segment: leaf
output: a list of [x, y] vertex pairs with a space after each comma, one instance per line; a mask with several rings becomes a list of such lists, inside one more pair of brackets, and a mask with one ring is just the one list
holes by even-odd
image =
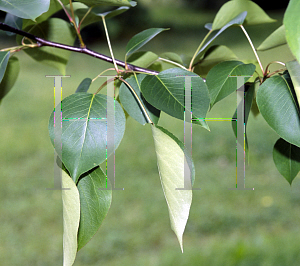
[[158, 75], [148, 76], [143, 79], [141, 86], [142, 94], [149, 103], [158, 109], [163, 111], [172, 116], [182, 120], [184, 119], [185, 101], [185, 77], [191, 77], [192, 87], [192, 115], [193, 119], [198, 119], [193, 121], [194, 123], [202, 125], [204, 128], [209, 129], [204, 119], [208, 110], [210, 101], [208, 91], [205, 82], [197, 75], [189, 71], [179, 68], [173, 68], [161, 72]]
[[142, 52], [137, 52], [133, 54], [129, 57], [127, 61], [132, 64], [136, 66], [147, 68], [148, 67], [152, 64], [159, 58], [158, 55], [157, 55], [150, 51], [140, 51]]
[[[70, 173], [73, 180], [77, 182], [79, 176], [105, 161], [110, 154], [106, 154], [106, 149], [107, 145], [113, 145], [115, 151], [124, 135], [125, 127], [125, 118], [123, 110], [119, 103], [112, 98], [108, 98], [104, 95], [99, 94], [81, 93], [73, 94], [65, 98], [61, 103], [62, 117], [62, 134], [61, 138], [62, 142], [62, 161], [67, 169]], [[54, 112], [52, 112], [49, 122], [49, 132], [52, 143], [54, 146]], [[113, 113], [107, 118], [107, 100], [109, 106], [115, 105], [115, 116], [112, 117]], [[114, 132], [107, 132], [107, 120], [115, 121]], [[114, 143], [110, 143], [111, 139], [106, 140], [108, 135], [114, 135]]]
[[285, 12], [284, 17], [283, 23], [285, 27], [286, 31], [286, 39], [289, 46], [293, 54], [300, 63], [300, 39], [299, 35], [300, 23], [299, 17], [300, 11], [300, 2], [296, 0], [290, 0], [287, 8]]
[[284, 24], [277, 29], [270, 35], [265, 39], [257, 49], [259, 51], [263, 51], [274, 48], [287, 43], [285, 33], [285, 29]]
[[235, 17], [242, 12], [247, 11], [247, 16], [245, 20], [245, 25], [253, 25], [276, 22], [276, 20], [270, 18], [258, 5], [253, 2], [249, 0], [233, 0], [225, 3], [220, 9], [214, 19], [212, 27], [213, 30], [219, 29], [223, 27], [230, 21]]
[[[255, 70], [255, 65], [251, 64], [244, 64], [239, 61], [226, 61], [221, 63], [220, 63], [211, 69], [208, 74], [206, 79], [206, 83], [210, 94], [211, 101], [210, 103], [211, 107], [216, 103], [229, 95], [233, 92], [237, 90], [236, 78], [231, 77], [234, 76], [252, 76]], [[245, 77], [244, 82], [246, 82], [251, 77]]]
[[80, 222], [78, 234], [78, 250], [80, 250], [94, 235], [98, 230], [103, 221], [107, 214], [111, 204], [112, 196], [112, 190], [108, 188], [107, 189], [106, 176], [103, 172], [100, 167], [97, 167], [81, 176], [78, 183], [78, 188], [80, 196], [80, 206], [81, 210], [80, 217]]
[[143, 31], [137, 34], [131, 38], [126, 47], [126, 57], [127, 57], [139, 49], [147, 43], [157, 35], [163, 31], [167, 30], [168, 29], [158, 28], [152, 28]]
[[[209, 41], [205, 43], [205, 44], [199, 51], [196, 56], [195, 61], [196, 62], [199, 60], [202, 55], [202, 54], [213, 41], [224, 31], [228, 28], [232, 26], [236, 26], [241, 25], [243, 24], [245, 19], [247, 15], [247, 13], [246, 11], [241, 13], [235, 17], [222, 27]], [[214, 30], [216, 29], [211, 29]]]
[[[128, 114], [141, 124], [144, 125], [148, 122], [145, 117], [142, 110], [135, 97], [131, 91], [127, 86], [125, 83], [122, 83], [119, 94], [121, 103], [124, 108]], [[145, 108], [153, 123], [157, 124], [159, 119], [160, 114], [160, 110], [157, 109], [148, 103], [144, 98], [141, 93], [140, 88], [142, 80], [148, 75], [142, 74], [138, 74], [140, 75], [130, 77], [130, 78], [126, 79], [126, 80], [131, 86], [136, 93], [138, 97], [143, 104]]]
[[[24, 30], [32, 34], [50, 41], [61, 43], [72, 46], [75, 40], [75, 34], [70, 23], [58, 18], [52, 18], [48, 20], [36, 25], [33, 27], [30, 26]], [[42, 48], [25, 49], [24, 51], [31, 57], [37, 61], [57, 69], [61, 72], [61, 74], [65, 75], [65, 69], [69, 59], [71, 52], [66, 50], [59, 49], [52, 47], [40, 47]], [[18, 40], [20, 44], [22, 38], [19, 36]]]
[[300, 170], [300, 148], [291, 144], [291, 143], [286, 142], [284, 139], [280, 138], [280, 140], [279, 138], [274, 146], [273, 153], [273, 159], [276, 166], [276, 167], [282, 176], [288, 181], [290, 185], [299, 172]]
[[[169, 132], [161, 127], [152, 125], [152, 130], [157, 158], [159, 173], [165, 197], [167, 202], [172, 230], [174, 231], [178, 239], [182, 252], [183, 252], [182, 236], [188, 219], [192, 198], [191, 184], [189, 188], [179, 190], [176, 188], [183, 188], [185, 184], [184, 179], [184, 163], [187, 158], [182, 148], [178, 144], [179, 140]], [[193, 177], [194, 172], [190, 165], [189, 166]]]
[[4, 76], [7, 66], [9, 58], [10, 52], [8, 51], [0, 51], [0, 82], [1, 82]]
[[[259, 86], [259, 82], [254, 82], [256, 83], [253, 83], [245, 85], [245, 91], [244, 108], [244, 122], [245, 128], [244, 126], [245, 132], [245, 148], [246, 156], [248, 156], [248, 146], [247, 135], [246, 131], [247, 125], [248, 120], [252, 105], [253, 99], [254, 99], [255, 89]], [[234, 132], [236, 139], [237, 137], [237, 120], [236, 122], [237, 116], [237, 108], [232, 118], [232, 128]], [[244, 146], [244, 143], [239, 143], [243, 146]], [[247, 89], [249, 90], [246, 91], [246, 88]], [[241, 105], [242, 103], [238, 104]]]
[[80, 84], [77, 89], [76, 92], [76, 93], [81, 92], [87, 92], [91, 84], [92, 80], [89, 78], [85, 78]]
[[62, 190], [63, 214], [63, 229], [64, 227], [63, 236], [63, 266], [72, 266], [75, 260], [77, 251], [77, 235], [79, 226], [80, 214], [80, 203], [79, 192], [74, 182], [65, 171], [62, 171], [62, 187], [67, 189]]
[[290, 76], [292, 80], [294, 90], [296, 94], [297, 102], [298, 100], [298, 106], [300, 106], [300, 75], [299, 77], [300, 70], [300, 66], [298, 62], [299, 61], [293, 60], [295, 61], [290, 61], [286, 63], [286, 66], [289, 72]]
[[49, 8], [50, 0], [21, 0], [23, 1], [17, 0], [4, 0], [0, 1], [0, 10], [2, 10], [6, 12], [21, 18], [34, 20], [43, 13], [47, 11]]
[[[22, 29], [23, 19], [19, 17], [13, 15], [9, 13], [7, 13], [5, 19], [4, 23], [8, 25], [17, 29]], [[16, 34], [11, 32], [7, 32], [5, 33], [9, 36], [12, 36]]]
[[205, 53], [203, 57], [198, 62], [194, 63], [194, 72], [200, 76], [205, 78], [210, 70], [216, 65], [221, 62], [225, 61], [234, 60], [238, 59], [236, 55], [227, 47], [222, 45], [214, 45], [209, 48]]
[[124, 6], [133, 7], [137, 4], [136, 3], [135, 1], [121, 0], [77, 0], [77, 1], [85, 4], [89, 6], [105, 5], [106, 6]]
[[299, 147], [300, 147], [300, 125], [299, 110], [294, 98], [292, 85], [290, 81], [282, 77], [277, 75], [278, 76], [273, 76], [265, 81], [259, 88], [256, 96], [257, 104], [262, 115], [271, 128], [276, 131], [277, 134], [288, 142]]
[[[24, 19], [23, 22], [23, 29], [27, 28], [27, 27], [35, 25], [37, 23], [42, 23], [42, 22], [47, 20], [48, 19], [54, 14], [62, 9], [62, 7], [58, 1], [56, 0], [50, 0], [50, 6], [47, 12], [44, 13], [37, 17], [35, 21], [30, 20], [28, 19]], [[59, 0], [65, 5], [69, 4], [69, 0]]]
[[[0, 100], [11, 90], [14, 85], [16, 81], [20, 70], [20, 66], [18, 58], [15, 56], [11, 56], [8, 61], [8, 62], [4, 76], [0, 84]], [[2, 68], [0, 66], [0, 74]]]

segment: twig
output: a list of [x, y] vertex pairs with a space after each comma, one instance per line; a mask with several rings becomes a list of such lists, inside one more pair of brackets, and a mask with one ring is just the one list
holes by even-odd
[[[48, 46], [80, 53], [86, 54], [88, 55], [99, 59], [110, 63], [114, 63], [111, 57], [102, 54], [89, 49], [85, 47], [76, 47], [63, 44], [49, 41], [43, 39], [32, 34], [12, 27], [4, 23], [0, 22], [0, 30], [2, 30], [14, 33], [28, 38], [37, 42], [38, 47]], [[131, 70], [145, 73], [155, 75], [157, 75], [159, 72], [140, 67], [130, 64], [127, 63], [128, 68]], [[121, 67], [125, 68], [125, 62], [119, 60], [115, 60], [116, 64]]]

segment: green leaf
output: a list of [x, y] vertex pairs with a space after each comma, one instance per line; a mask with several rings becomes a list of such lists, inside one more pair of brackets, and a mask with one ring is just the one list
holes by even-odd
[[[23, 19], [13, 15], [9, 13], [7, 13], [5, 19], [4, 23], [8, 25], [17, 29], [22, 29]], [[9, 36], [15, 35], [16, 34], [11, 32], [7, 32], [5, 33]]]
[[157, 55], [150, 51], [141, 51], [133, 54], [128, 58], [127, 62], [136, 66], [147, 68], [148, 67], [152, 64], [159, 58], [158, 55]]
[[[127, 86], [125, 83], [122, 83], [119, 94], [121, 103], [124, 108], [128, 114], [141, 124], [144, 125], [148, 123], [139, 104], [135, 97], [131, 91]], [[142, 74], [138, 74], [140, 75], [130, 77], [130, 78], [126, 79], [126, 80], [131, 86], [136, 93], [138, 97], [143, 104], [145, 108], [153, 123], [157, 124], [159, 119], [160, 113], [160, 111], [148, 103], [144, 98], [141, 93], [140, 88], [142, 80], [148, 75]]]
[[300, 147], [300, 122], [299, 109], [295, 100], [293, 93], [293, 88], [291, 82], [283, 77], [276, 75], [278, 76], [273, 76], [265, 81], [259, 88], [256, 96], [257, 104], [262, 115], [271, 128], [276, 131], [277, 134], [288, 142], [299, 147]]
[[221, 62], [225, 61], [234, 60], [238, 59], [236, 55], [227, 47], [222, 45], [216, 45], [212, 46], [206, 51], [204, 55], [198, 62], [194, 63], [194, 72], [202, 77], [206, 77], [208, 73], [213, 67]]
[[270, 35], [265, 39], [257, 49], [259, 51], [263, 51], [274, 48], [287, 43], [285, 33], [285, 29], [284, 24], [277, 29]]
[[85, 78], [80, 84], [77, 89], [76, 92], [76, 93], [81, 92], [87, 92], [91, 84], [92, 80], [89, 78]]
[[[252, 104], [254, 98], [255, 90], [259, 86], [259, 82], [254, 82], [256, 83], [246, 84], [245, 87], [245, 91], [244, 108], [244, 115], [245, 135], [245, 148], [246, 156], [248, 156], [248, 143], [246, 129], [249, 116], [251, 110]], [[237, 108], [232, 118], [232, 128], [236, 138], [237, 136], [237, 120], [236, 122], [237, 116]], [[243, 146], [244, 146], [244, 143], [239, 143]], [[238, 104], [241, 105], [242, 103]], [[247, 88], [247, 92], [246, 90]]]
[[208, 110], [210, 101], [208, 91], [205, 82], [197, 75], [189, 71], [179, 68], [173, 68], [161, 72], [158, 75], [148, 76], [143, 79], [141, 86], [142, 93], [146, 100], [152, 105], [158, 109], [163, 111], [172, 116], [182, 120], [184, 119], [185, 101], [185, 76], [191, 76], [192, 86], [192, 115], [193, 119], [200, 118], [192, 122], [202, 125], [204, 128], [209, 129], [204, 119]]
[[299, 61], [293, 60], [295, 61], [290, 61], [286, 63], [286, 66], [289, 72], [290, 76], [292, 80], [294, 90], [296, 94], [296, 97], [298, 102], [298, 106], [300, 106], [300, 75], [299, 77], [300, 69], [300, 64], [297, 62]]
[[273, 153], [273, 159], [276, 166], [276, 167], [282, 176], [288, 181], [290, 185], [299, 172], [300, 170], [300, 148], [291, 144], [291, 143], [286, 142], [284, 139], [280, 138], [280, 140], [279, 138], [274, 146]]
[[[211, 39], [207, 42], [205, 44], [199, 51], [196, 56], [195, 61], [196, 62], [199, 60], [202, 55], [202, 54], [213, 41], [224, 31], [228, 28], [232, 26], [235, 26], [242, 25], [247, 15], [247, 13], [246, 11], [241, 13], [235, 17], [223, 26]], [[214, 30], [216, 29], [211, 29]]]
[[160, 28], [152, 28], [143, 31], [137, 34], [131, 38], [126, 47], [126, 57], [127, 57], [139, 49], [147, 43], [157, 35], [163, 31], [167, 30], [168, 29]]
[[7, 66], [9, 59], [10, 52], [8, 51], [0, 51], [0, 82], [1, 82], [4, 76]]
[[[11, 56], [8, 61], [8, 62], [4, 76], [0, 84], [0, 100], [11, 90], [14, 85], [16, 81], [20, 70], [20, 66], [18, 58], [14, 56]], [[0, 67], [0, 74], [2, 70], [2, 67]], [[0, 54], [1, 56], [1, 52]]]
[[[115, 150], [120, 143], [125, 131], [125, 118], [123, 110], [119, 103], [112, 98], [107, 98], [107, 96], [99, 94], [96, 95], [88, 93], [75, 93], [65, 98], [61, 103], [62, 115], [62, 134], [61, 138], [62, 142], [62, 161], [76, 183], [80, 175], [102, 163], [111, 154], [106, 154], [107, 136], [114, 135], [114, 142], [107, 145], [113, 145]], [[114, 132], [107, 132], [107, 119], [113, 119], [112, 115], [107, 118], [107, 99], [109, 105], [115, 104], [115, 115], [114, 119], [115, 123]], [[54, 143], [54, 112], [52, 112], [49, 122], [49, 133], [53, 145]]]
[[77, 252], [77, 235], [79, 226], [80, 214], [80, 201], [79, 192], [74, 182], [65, 171], [62, 171], [62, 187], [67, 189], [62, 190], [63, 214], [63, 258], [63, 266], [72, 266], [75, 260]]
[[[159, 173], [165, 197], [167, 202], [172, 230], [174, 231], [178, 239], [182, 252], [183, 252], [182, 236], [188, 219], [192, 198], [191, 184], [188, 188], [179, 190], [176, 188], [184, 188], [185, 183], [184, 180], [184, 163], [187, 158], [182, 148], [178, 144], [179, 140], [168, 131], [160, 127], [152, 125], [152, 130], [157, 158]], [[193, 176], [194, 172], [189, 163], [189, 165], [192, 176]]]
[[[62, 7], [58, 1], [56, 0], [50, 0], [50, 6], [47, 12], [43, 13], [43, 14], [36, 18], [36, 21], [28, 20], [30, 19], [23, 20], [23, 29], [27, 28], [27, 27], [35, 25], [37, 23], [41, 23], [46, 20], [48, 19], [54, 14], [62, 9]], [[59, 0], [65, 5], [69, 4], [69, 0]]]
[[107, 187], [106, 176], [103, 172], [100, 167], [97, 167], [81, 176], [78, 183], [78, 188], [80, 196], [80, 206], [81, 210], [80, 217], [80, 222], [78, 234], [78, 250], [80, 250], [94, 235], [98, 230], [103, 221], [107, 214], [111, 204], [112, 198], [112, 190]]
[[212, 29], [214, 30], [222, 28], [224, 26], [235, 17], [242, 12], [247, 11], [247, 16], [245, 20], [245, 25], [254, 25], [266, 23], [271, 23], [277, 21], [270, 18], [258, 5], [253, 2], [249, 0], [233, 0], [227, 2], [221, 7], [216, 16], [213, 22]]
[[[233, 92], [237, 90], [237, 85], [236, 78], [230, 76], [252, 76], [254, 72], [256, 67], [252, 64], [245, 64], [239, 61], [226, 61], [217, 65], [210, 70], [207, 76], [206, 83], [210, 94], [211, 102], [210, 101], [211, 107], [216, 103], [229, 95]], [[244, 82], [246, 82], [251, 77], [245, 77]]]
[[[73, 45], [76, 37], [73, 29], [71, 25], [67, 22], [61, 19], [56, 18], [52, 18], [37, 25], [26, 28], [25, 31], [29, 32], [32, 34], [47, 40], [68, 45]], [[71, 52], [66, 50], [59, 49], [52, 47], [40, 47], [42, 48], [25, 49], [24, 51], [31, 57], [37, 61], [55, 68], [59, 70], [61, 74], [65, 75], [65, 69]], [[22, 37], [18, 36], [18, 42], [21, 43]]]
[[105, 5], [106, 6], [124, 6], [133, 7], [137, 4], [136, 3], [135, 1], [121, 0], [77, 0], [77, 1], [85, 4], [89, 6]]
[[17, 0], [4, 0], [0, 1], [0, 10], [2, 10], [6, 12], [21, 18], [34, 20], [43, 13], [47, 11], [49, 8], [50, 0], [21, 0], [23, 1]]
[[286, 33], [286, 39], [289, 46], [292, 52], [298, 61], [299, 63], [300, 61], [300, 34], [299, 36], [300, 22], [299, 18], [300, 10], [300, 2], [296, 0], [290, 0], [290, 1], [284, 15], [284, 18], [283, 23], [285, 27]]

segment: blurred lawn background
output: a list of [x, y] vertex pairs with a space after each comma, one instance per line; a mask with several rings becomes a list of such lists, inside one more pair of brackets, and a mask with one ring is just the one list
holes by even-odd
[[[193, 125], [193, 156], [196, 169], [196, 179], [194, 187], [202, 189], [193, 193], [193, 201], [184, 236], [184, 254], [180, 252], [179, 244], [170, 227], [167, 207], [160, 183], [150, 126], [142, 126], [132, 119], [128, 119], [124, 138], [116, 153], [116, 187], [126, 189], [122, 191], [114, 191], [112, 206], [100, 229], [95, 236], [78, 254], [75, 266], [96, 266], [143, 265], [147, 266], [200, 265], [226, 266], [237, 265], [300, 265], [300, 226], [300, 185], [299, 178], [294, 179], [292, 188], [277, 171], [272, 159], [272, 148], [278, 137], [268, 126], [260, 116], [255, 117], [251, 114], [248, 124], [248, 138], [250, 147], [249, 164], [246, 170], [246, 188], [255, 188], [255, 191], [230, 191], [235, 185], [235, 141], [230, 122], [209, 122], [211, 132]], [[0, 265], [45, 266], [62, 265], [62, 222], [61, 191], [45, 190], [53, 186], [53, 148], [48, 137], [48, 120], [53, 108], [53, 78], [45, 78], [45, 75], [58, 75], [58, 71], [36, 63], [24, 53], [19, 53], [21, 72], [13, 90], [3, 100], [0, 107], [1, 144], [0, 149], [0, 175], [1, 179], [0, 194]], [[168, 13], [158, 9], [150, 10], [155, 26], [172, 26], [172, 30], [163, 33], [145, 47], [159, 54], [168, 51], [192, 55], [204, 35], [203, 24], [213, 20], [212, 14], [168, 8]], [[63, 97], [72, 94], [84, 77], [93, 78], [110, 65], [81, 54], [72, 54], [67, 69], [68, 78], [63, 78]], [[232, 28], [225, 32], [215, 43], [228, 45], [242, 59], [255, 59], [240, 29]], [[265, 37], [281, 24], [283, 13], [269, 14], [278, 19], [277, 23], [246, 28], [257, 47]], [[236, 107], [236, 95], [233, 94], [213, 108], [207, 117], [232, 117]], [[260, 54], [265, 67], [268, 61], [279, 60], [286, 62], [292, 58], [286, 45]], [[163, 114], [159, 123], [183, 140], [183, 123]], [[117, 59], [123, 59], [127, 39], [112, 42]], [[105, 54], [109, 53], [104, 41], [89, 47]], [[1, 47], [7, 47], [6, 38], [1, 32]], [[191, 18], [187, 30], [186, 19], [177, 20], [181, 16]], [[101, 85], [101, 81], [91, 87], [92, 92]], [[119, 27], [110, 22], [112, 29]]]

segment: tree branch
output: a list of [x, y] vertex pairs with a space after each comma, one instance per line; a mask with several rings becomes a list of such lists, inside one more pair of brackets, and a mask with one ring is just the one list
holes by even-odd
[[[86, 54], [107, 62], [112, 63], [113, 63], [113, 61], [111, 57], [102, 54], [94, 51], [87, 48], [83, 48], [66, 45], [58, 43], [45, 40], [32, 34], [12, 27], [4, 23], [0, 22], [0, 30], [11, 32], [28, 38], [32, 40], [36, 41], [39, 47], [48, 46], [80, 53]], [[159, 72], [140, 67], [127, 63], [127, 67], [131, 70], [139, 72], [142, 72], [154, 75], [157, 75]], [[125, 68], [125, 62], [119, 60], [115, 60], [117, 65], [122, 67]]]

